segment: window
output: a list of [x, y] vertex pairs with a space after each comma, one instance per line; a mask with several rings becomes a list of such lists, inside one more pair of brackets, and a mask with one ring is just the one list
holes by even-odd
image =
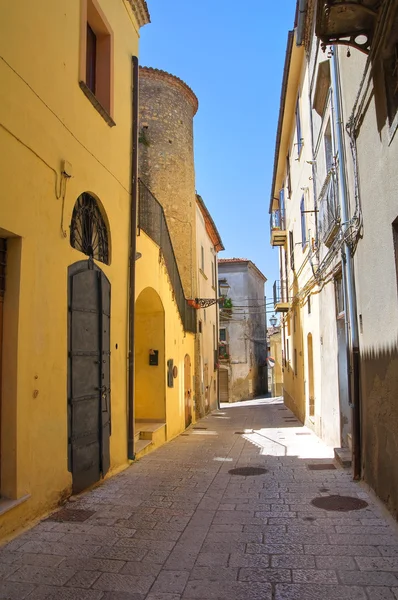
[[82, 90], [110, 127], [115, 124], [112, 118], [113, 106], [113, 34], [109, 24], [97, 1], [98, 0], [81, 0], [82, 4], [81, 33], [80, 82], [80, 86]]
[[297, 369], [297, 351], [298, 350], [294, 349], [294, 372], [297, 377], [298, 370]]
[[303, 144], [301, 127], [300, 112], [300, 106], [299, 97], [297, 98], [296, 109], [296, 125], [297, 147], [297, 151], [299, 157], [300, 155]]
[[214, 323], [213, 326], [213, 349], [216, 349], [217, 345], [216, 347], [216, 331]]
[[394, 256], [395, 256], [395, 265], [396, 271], [397, 285], [398, 287], [398, 216], [393, 223], [392, 225], [393, 233]]
[[307, 243], [306, 219], [305, 206], [305, 201], [304, 196], [303, 194], [300, 205], [301, 219], [301, 226], [302, 242], [302, 246], [303, 250], [306, 247]]
[[294, 272], [295, 269], [294, 254], [294, 242], [293, 231], [289, 231], [289, 239], [290, 259], [290, 264], [291, 268]]
[[199, 319], [198, 328], [199, 333], [202, 333], [202, 321], [200, 320]]
[[333, 158], [333, 149], [331, 129], [330, 120], [329, 120], [325, 130], [324, 137], [325, 160], [327, 173], [332, 168], [334, 163]]
[[204, 249], [202, 245], [201, 247], [201, 267], [200, 267], [202, 271], [203, 273], [204, 271]]
[[290, 157], [289, 152], [286, 158], [286, 169], [287, 181], [288, 197], [291, 198], [292, 193], [291, 182], [290, 163]]
[[280, 190], [279, 195], [279, 207], [280, 221], [279, 225], [282, 231], [283, 230], [285, 229], [285, 191], [284, 187]]
[[220, 342], [226, 342], [226, 328], [220, 328], [219, 335]]
[[206, 324], [206, 309], [204, 309], [203, 313], [204, 311], [204, 321]]
[[307, 302], [308, 314], [311, 314], [311, 296], [308, 296]]
[[343, 283], [341, 275], [339, 277], [335, 279], [335, 286], [336, 304], [336, 308], [337, 316], [340, 316], [344, 314], [344, 296]]
[[212, 260], [211, 267], [211, 277], [212, 287], [215, 287], [215, 266], [213, 261]]
[[289, 339], [287, 339], [286, 342], [286, 357], [288, 370], [289, 370], [290, 362], [289, 345]]
[[96, 199], [88, 193], [83, 193], [78, 197], [73, 210], [70, 228], [70, 245], [93, 259], [97, 260], [106, 264], [110, 264], [109, 259], [109, 253], [108, 230], [105, 222], [100, 210]]

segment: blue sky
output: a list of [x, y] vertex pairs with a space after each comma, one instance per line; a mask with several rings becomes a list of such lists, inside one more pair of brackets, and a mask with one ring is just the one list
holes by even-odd
[[249, 0], [242, 2], [227, 0], [147, 0], [152, 22], [141, 30], [140, 64], [165, 70], [181, 78], [193, 89], [199, 100], [199, 109], [194, 121], [194, 133], [196, 189], [203, 198], [217, 226], [226, 249], [219, 257], [242, 257], [251, 259], [267, 278], [267, 296], [271, 297], [273, 280], [278, 279], [278, 252], [271, 248], [269, 240], [269, 217], [268, 212], [281, 84], [288, 30], [293, 28], [296, 0]]

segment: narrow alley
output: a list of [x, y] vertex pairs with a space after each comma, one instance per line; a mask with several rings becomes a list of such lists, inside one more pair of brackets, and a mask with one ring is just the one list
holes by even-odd
[[[0, 598], [36, 600], [261, 600], [396, 600], [398, 596], [398, 528], [382, 507], [369, 496], [362, 485], [352, 481], [350, 472], [333, 463], [333, 451], [298, 421], [279, 398], [250, 401], [222, 407], [194, 425], [174, 440], [143, 458], [120, 474], [68, 502], [65, 506], [7, 544], [0, 551]], [[313, 499], [328, 500], [329, 506], [338, 510], [327, 510], [313, 506]]]

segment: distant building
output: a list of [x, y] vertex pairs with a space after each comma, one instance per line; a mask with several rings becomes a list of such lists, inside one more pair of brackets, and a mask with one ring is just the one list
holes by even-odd
[[220, 312], [219, 343], [219, 370], [220, 402], [235, 402], [248, 399], [267, 392], [266, 361], [267, 352], [264, 289], [266, 279], [253, 262], [247, 259], [233, 258], [218, 260], [218, 279], [220, 288], [227, 287], [228, 291], [226, 302]]
[[[276, 327], [269, 327], [267, 331], [268, 351], [268, 356], [270, 360], [268, 364], [268, 389], [272, 397], [283, 396], [283, 381], [282, 358], [282, 353], [281, 332], [280, 325]], [[272, 359], [273, 365], [269, 364]]]

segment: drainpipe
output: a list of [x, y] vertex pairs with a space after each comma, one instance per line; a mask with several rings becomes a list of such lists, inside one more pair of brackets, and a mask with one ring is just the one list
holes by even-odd
[[[217, 300], [216, 307], [216, 343], [217, 361], [218, 365], [219, 357], [219, 315], [220, 305]], [[217, 253], [216, 249], [216, 254], [214, 258], [215, 269], [215, 297], [218, 301], [218, 272]], [[220, 400], [219, 377], [219, 369], [218, 367], [216, 376], [217, 378], [217, 409], [220, 410]]]
[[138, 63], [138, 58], [135, 56], [132, 57], [132, 138], [131, 143], [132, 153], [131, 176], [131, 203], [130, 226], [130, 252], [129, 285], [129, 343], [128, 354], [129, 358], [128, 381], [128, 459], [134, 460], [135, 456], [134, 447], [134, 386], [135, 382], [134, 373], [134, 330], [135, 308], [135, 272], [136, 250], [137, 216], [138, 174]]
[[[361, 473], [360, 409], [359, 366], [359, 340], [357, 322], [357, 310], [354, 271], [353, 259], [350, 247], [345, 241], [342, 248], [342, 261], [345, 292], [344, 296], [345, 312], [347, 323], [346, 332], [347, 346], [351, 351], [351, 367], [349, 364], [349, 399], [352, 413], [353, 479], [360, 479]], [[332, 67], [333, 90], [335, 98], [335, 115], [337, 148], [339, 160], [338, 169], [339, 173], [340, 203], [343, 235], [347, 233], [349, 216], [347, 185], [346, 177], [344, 143], [339, 67], [338, 62], [338, 51], [336, 46], [333, 46]]]

